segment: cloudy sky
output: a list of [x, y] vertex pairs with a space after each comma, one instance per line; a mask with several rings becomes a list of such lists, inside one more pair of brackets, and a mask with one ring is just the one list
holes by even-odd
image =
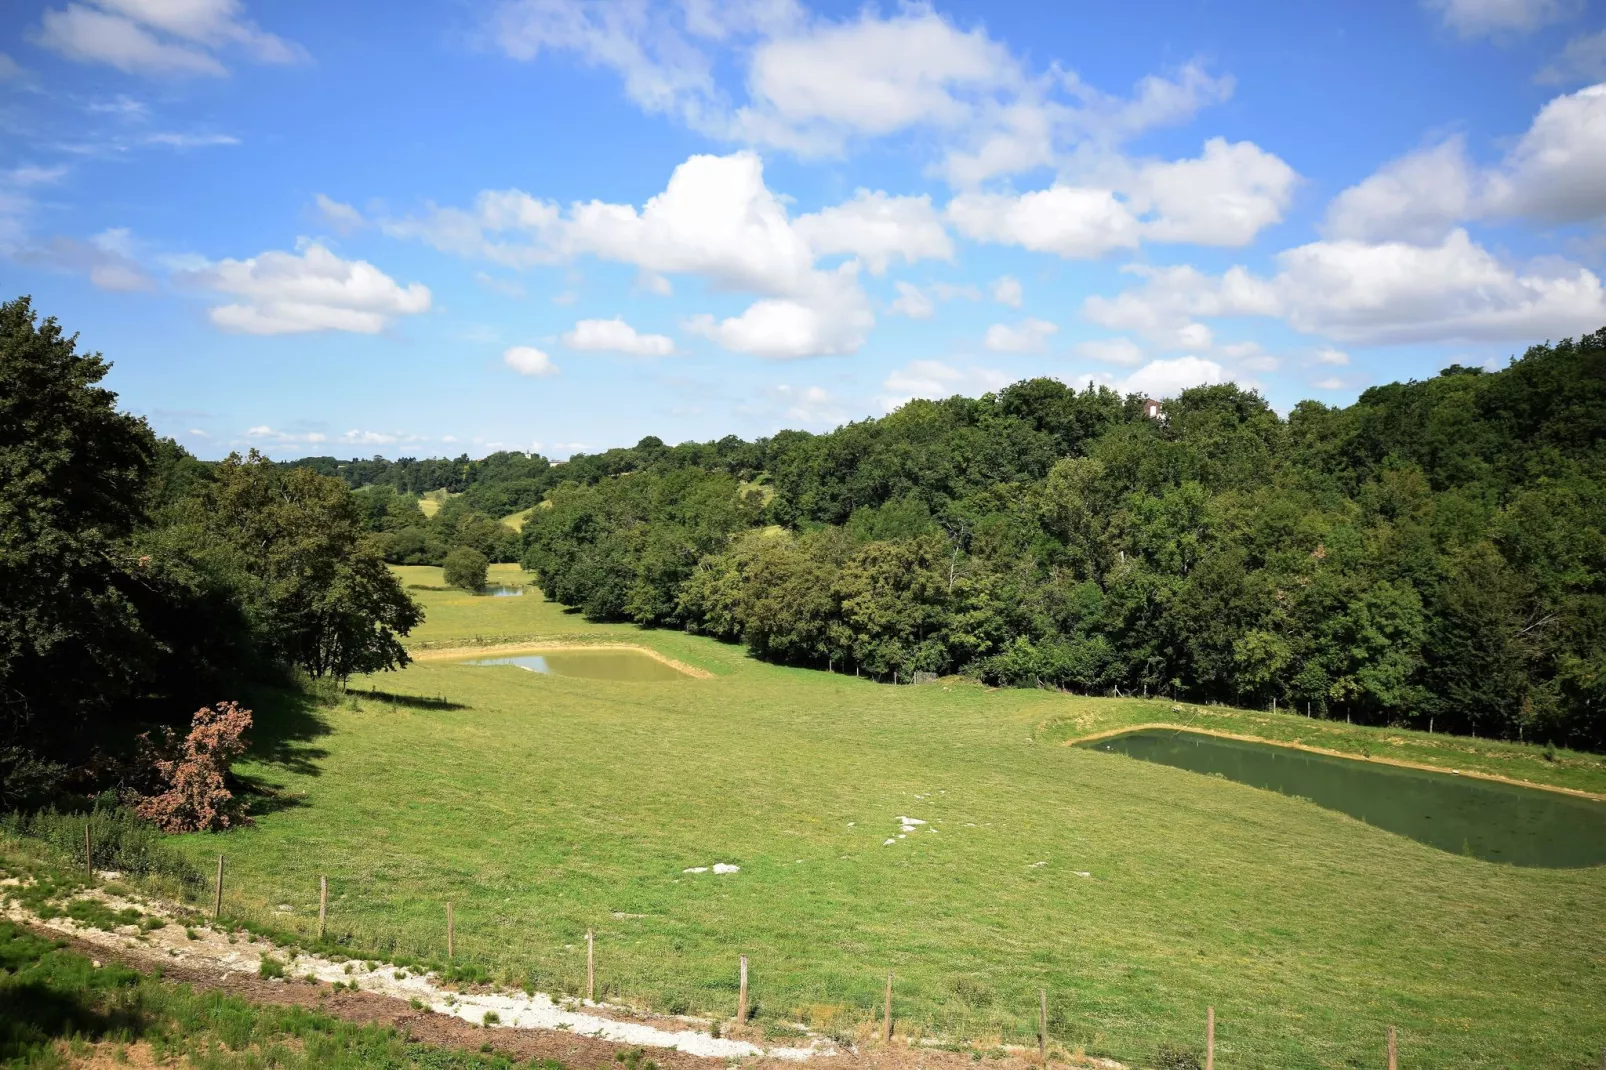
[[1369, 384], [1430, 375], [1451, 362], [1500, 366], [1528, 345], [1606, 326], [1606, 4], [1599, 0], [1396, 0], [1322, 5], [1211, 0], [1119, 4], [1015, 2], [864, 5], [783, 0], [344, 0], [8, 0], [0, 14], [0, 294], [25, 294], [117, 364], [110, 380], [127, 405], [204, 457], [252, 445], [280, 457], [310, 453], [416, 455], [533, 448], [558, 457], [656, 435], [669, 441], [832, 427], [919, 397], [976, 394], [1034, 374], [1164, 396], [1194, 383], [1238, 380], [1285, 409], [1304, 397], [1347, 403]]

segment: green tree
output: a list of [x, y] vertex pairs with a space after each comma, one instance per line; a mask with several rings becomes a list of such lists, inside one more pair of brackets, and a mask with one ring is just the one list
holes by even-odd
[[484, 554], [468, 546], [459, 546], [446, 555], [443, 567], [443, 578], [448, 585], [477, 593], [485, 587], [489, 563]]
[[111, 367], [98, 353], [81, 353], [52, 317], [40, 321], [27, 297], [0, 304], [0, 792], [14, 797], [46, 785], [56, 760], [93, 743], [93, 726], [117, 714], [121, 702], [150, 683], [149, 670], [158, 644], [141, 619], [140, 607], [153, 593], [127, 540], [144, 518], [156, 440], [143, 420], [117, 411], [115, 394], [99, 385]]
[[341, 480], [304, 468], [281, 469], [254, 451], [245, 459], [234, 453], [216, 467], [213, 481], [200, 486], [185, 505], [177, 538], [189, 556], [209, 573], [226, 578], [247, 618], [275, 655], [315, 676], [343, 679], [352, 674], [397, 668], [410, 661], [399, 639], [423, 619], [423, 612], [385, 565], [376, 536], [366, 533], [352, 494]]

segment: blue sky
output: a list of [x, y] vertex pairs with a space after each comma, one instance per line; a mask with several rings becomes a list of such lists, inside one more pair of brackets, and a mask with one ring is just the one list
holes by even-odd
[[805, 5], [793, 0], [508, 0], [504, 3], [214, 0], [15, 0], [0, 15], [0, 294], [26, 294], [116, 364], [110, 380], [125, 404], [205, 458], [253, 446], [273, 455], [430, 455], [531, 448], [557, 457], [658, 436], [670, 442], [829, 426], [884, 412], [911, 397], [979, 393], [1034, 374], [1163, 396], [1194, 383], [1233, 380], [1258, 387], [1281, 410], [1308, 396], [1343, 404], [1374, 383], [1430, 375], [1451, 362], [1499, 366], [1529, 345], [1606, 326], [1606, 14], [1584, 0], [1455, 0], [1327, 5], [1246, 3]]

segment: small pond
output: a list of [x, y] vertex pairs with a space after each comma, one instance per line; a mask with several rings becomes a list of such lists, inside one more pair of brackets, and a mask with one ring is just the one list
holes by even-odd
[[494, 597], [522, 597], [524, 593], [524, 587], [501, 585], [493, 585], [483, 588], [481, 593]]
[[584, 679], [635, 682], [651, 682], [688, 679], [686, 674], [640, 651], [616, 649], [586, 649], [582, 648], [535, 654], [479, 659], [470, 663], [484, 666], [511, 665], [531, 672]]
[[1146, 729], [1081, 743], [1077, 747], [1126, 755], [1301, 798], [1443, 850], [1519, 866], [1559, 868], [1586, 867], [1606, 862], [1606, 802], [1494, 781], [1312, 753], [1293, 748], [1168, 729]]

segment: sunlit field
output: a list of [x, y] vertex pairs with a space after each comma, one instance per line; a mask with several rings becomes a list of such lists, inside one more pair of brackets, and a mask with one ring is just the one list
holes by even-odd
[[[1027, 1040], [1035, 1028], [1039, 988], [1047, 989], [1055, 1045], [1143, 1064], [1161, 1042], [1201, 1046], [1206, 1007], [1215, 1006], [1221, 1067], [1380, 1066], [1387, 1026], [1398, 1026], [1403, 1066], [1593, 1066], [1606, 1037], [1606, 871], [1518, 869], [1442, 852], [1304, 801], [1062, 742], [1125, 724], [1172, 722], [1606, 793], [1606, 764], [1596, 757], [1253, 712], [981, 687], [956, 680], [905, 688], [753, 661], [739, 648], [680, 633], [591, 624], [538, 596], [490, 598], [443, 589], [438, 568], [398, 569], [429, 615], [410, 640], [419, 660], [402, 672], [354, 679], [336, 706], [291, 708], [259, 702], [258, 757], [239, 771], [274, 788], [251, 829], [185, 839], [197, 857], [227, 852], [230, 908], [308, 933], [315, 927], [319, 875], [331, 879], [331, 930], [367, 954], [444, 955], [446, 901], [455, 905], [457, 955], [504, 981], [575, 993], [584, 985], [586, 930], [596, 931], [600, 997], [670, 1011], [734, 1014], [738, 954], [750, 955], [758, 1020], [849, 1034], [876, 1014], [889, 970], [901, 1029], [986, 1047]], [[454, 648], [503, 641], [636, 643], [712, 676], [645, 683], [582, 680], [469, 663]], [[529, 583], [510, 566], [497, 567], [492, 583]], [[687, 872], [722, 862], [738, 872]]]

